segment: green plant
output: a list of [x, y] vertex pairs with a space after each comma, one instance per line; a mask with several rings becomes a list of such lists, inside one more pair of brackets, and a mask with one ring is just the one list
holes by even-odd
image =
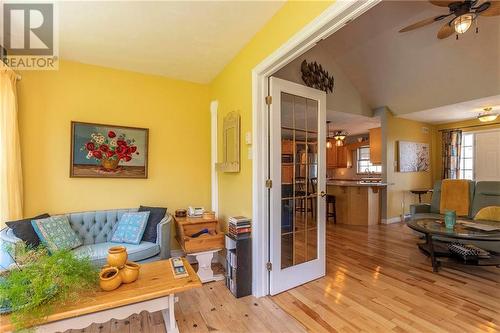
[[76, 300], [83, 291], [87, 293], [97, 289], [98, 281], [98, 270], [88, 258], [78, 258], [69, 250], [56, 251], [49, 254], [45, 248], [40, 247], [35, 249], [29, 248], [20, 249], [16, 248], [16, 255], [23, 254], [23, 262], [18, 262], [11, 270], [6, 273], [0, 282], [0, 305], [7, 305], [12, 309], [11, 321], [15, 329], [23, 329], [34, 325], [53, 312], [54, 308], [67, 302]]

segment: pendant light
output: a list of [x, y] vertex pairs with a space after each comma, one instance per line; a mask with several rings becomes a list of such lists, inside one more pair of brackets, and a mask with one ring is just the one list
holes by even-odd
[[480, 115], [476, 118], [481, 122], [490, 122], [496, 120], [498, 116], [498, 113], [494, 112], [492, 112], [493, 108], [492, 107], [488, 107], [483, 109], [484, 112], [479, 114]]

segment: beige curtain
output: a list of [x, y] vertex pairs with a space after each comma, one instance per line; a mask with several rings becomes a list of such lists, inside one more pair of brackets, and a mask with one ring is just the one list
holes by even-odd
[[0, 60], [0, 229], [3, 228], [5, 222], [11, 220], [22, 218], [22, 202], [23, 194], [20, 142], [18, 128], [16, 84], [16, 73], [6, 66]]

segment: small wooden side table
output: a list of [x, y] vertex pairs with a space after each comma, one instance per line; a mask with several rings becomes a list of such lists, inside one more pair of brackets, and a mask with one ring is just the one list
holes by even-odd
[[[177, 233], [176, 238], [187, 257], [193, 257], [198, 263], [198, 268], [197, 273], [202, 283], [223, 280], [224, 276], [221, 274], [214, 274], [211, 265], [213, 259], [217, 252], [221, 251], [224, 246], [224, 235], [218, 230], [218, 219], [208, 219], [199, 217], [174, 217]], [[194, 238], [190, 236], [205, 228], [209, 230], [209, 234]]]
[[409, 191], [412, 193], [418, 195], [419, 203], [423, 203], [422, 202], [421, 196], [428, 193], [429, 192], [433, 191], [432, 190], [426, 189], [413, 189]]

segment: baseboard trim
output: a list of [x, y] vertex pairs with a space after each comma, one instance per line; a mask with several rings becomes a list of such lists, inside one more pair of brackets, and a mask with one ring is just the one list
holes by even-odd
[[394, 217], [386, 219], [382, 219], [381, 222], [383, 224], [388, 224], [399, 223], [403, 221], [401, 217], [402, 216], [396, 216], [398, 217]]

